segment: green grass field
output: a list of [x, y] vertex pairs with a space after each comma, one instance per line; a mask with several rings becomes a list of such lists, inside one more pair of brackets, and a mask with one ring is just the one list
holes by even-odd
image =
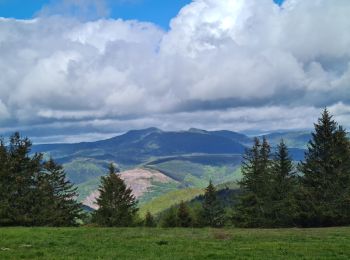
[[350, 228], [304, 229], [278, 229], [274, 230], [254, 229], [224, 229], [220, 230], [214, 229], [168, 229], [126, 228], [121, 229], [87, 228], [1, 228], [0, 233], [0, 259], [244, 259], [248, 258], [257, 259], [350, 259]]

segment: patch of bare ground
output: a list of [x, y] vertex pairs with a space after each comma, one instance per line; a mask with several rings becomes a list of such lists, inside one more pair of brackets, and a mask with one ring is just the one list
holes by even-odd
[[[150, 190], [155, 182], [161, 183], [165, 183], [174, 182], [174, 180], [163, 174], [158, 171], [140, 168], [130, 170], [126, 171], [120, 173], [121, 178], [124, 180], [127, 186], [131, 188], [135, 197], [138, 198]], [[96, 199], [99, 195], [99, 191], [96, 190], [83, 200], [83, 204], [95, 209], [99, 208], [96, 203]]]

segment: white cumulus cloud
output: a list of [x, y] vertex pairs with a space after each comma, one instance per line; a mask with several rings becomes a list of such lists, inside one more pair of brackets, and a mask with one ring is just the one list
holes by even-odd
[[109, 19], [98, 19], [86, 21], [59, 14], [69, 12], [72, 6], [82, 7], [84, 17], [91, 6], [103, 14], [106, 10], [101, 1], [89, 1], [88, 6], [81, 1], [66, 1], [43, 9], [40, 17], [30, 20], [0, 19], [0, 69], [2, 76], [0, 82], [0, 113], [3, 130], [33, 127], [39, 132], [44, 128], [50, 128], [43, 135], [61, 136], [74, 127], [79, 133], [118, 132], [135, 127], [157, 126], [169, 129], [183, 127], [223, 128], [242, 131], [252, 129], [263, 130], [312, 128], [312, 121], [323, 106], [329, 106], [344, 125], [350, 127], [350, 18], [350, 2], [346, 0], [312, 0], [308, 1], [288, 0], [280, 7], [271, 0], [195, 0], [182, 9], [171, 22], [170, 31], [164, 31], [152, 23]]

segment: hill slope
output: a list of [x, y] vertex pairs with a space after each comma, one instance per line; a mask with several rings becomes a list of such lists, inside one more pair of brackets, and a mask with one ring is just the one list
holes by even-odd
[[[134, 195], [137, 199], [142, 198], [145, 200], [146, 194], [156, 192], [158, 196], [161, 194], [170, 192], [177, 189], [179, 183], [178, 182], [159, 172], [154, 170], [148, 170], [140, 168], [126, 171], [120, 173], [120, 177], [125, 181], [126, 185], [132, 189]], [[83, 200], [83, 204], [91, 208], [96, 209], [97, 207], [96, 203], [96, 199], [99, 195], [98, 186], [98, 182], [94, 190]]]
[[[46, 158], [52, 157], [64, 166], [68, 177], [72, 182], [78, 185], [79, 201], [86, 201], [90, 205], [88, 197], [97, 189], [101, 176], [107, 173], [108, 163], [115, 162], [122, 171], [138, 168], [152, 172], [156, 171], [174, 181], [152, 185], [150, 191], [147, 183], [140, 182], [142, 175], [138, 176], [139, 170], [132, 171], [136, 178], [131, 181], [144, 186], [147, 191], [142, 193], [138, 198], [141, 204], [145, 203], [160, 195], [179, 189], [195, 188], [204, 188], [211, 178], [216, 185], [237, 180], [241, 177], [239, 168], [245, 148], [251, 145], [252, 138], [240, 133], [225, 130], [219, 131], [207, 131], [193, 128], [186, 131], [165, 131], [155, 128], [150, 128], [139, 130], [133, 130], [121, 135], [105, 140], [72, 144], [50, 144], [33, 146], [32, 152], [43, 152]], [[288, 144], [295, 144], [290, 150], [295, 161], [303, 160], [304, 150], [299, 147], [305, 147], [304, 141], [307, 137], [304, 132], [292, 133], [274, 133], [267, 135], [273, 146], [279, 142], [280, 138], [284, 138]]]
[[245, 148], [242, 144], [232, 138], [228, 138], [209, 132], [179, 131], [181, 132], [165, 132], [155, 128], [130, 131], [123, 135], [106, 140], [88, 143], [68, 144], [59, 144], [37, 145], [33, 147], [33, 152], [44, 152], [47, 156], [51, 156], [63, 163], [69, 162], [77, 158], [86, 157], [104, 161], [105, 160], [115, 161], [124, 166], [133, 166], [145, 162], [151, 157], [168, 156], [197, 153], [212, 154], [239, 154], [243, 152]]

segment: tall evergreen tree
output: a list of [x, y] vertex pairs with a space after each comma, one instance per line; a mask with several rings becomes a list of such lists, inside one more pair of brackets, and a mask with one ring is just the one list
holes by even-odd
[[30, 157], [29, 155], [32, 144], [28, 138], [21, 138], [20, 134], [17, 132], [10, 137], [10, 142], [7, 149], [8, 153], [8, 176], [7, 180], [9, 195], [9, 213], [11, 225], [22, 225], [29, 226], [34, 224], [36, 216], [33, 211], [36, 199], [36, 191], [39, 175], [40, 177], [42, 166], [41, 162], [42, 160], [42, 154], [36, 154]]
[[202, 206], [203, 209], [202, 214], [202, 221], [204, 221], [203, 225], [208, 226], [215, 227], [219, 227], [223, 226], [224, 222], [224, 211], [223, 207], [217, 197], [215, 186], [213, 184], [211, 180], [210, 180], [209, 184], [205, 190], [204, 199]]
[[270, 197], [270, 187], [271, 177], [269, 173], [271, 165], [270, 154], [270, 147], [265, 137], [264, 136], [262, 144], [258, 138], [255, 138], [252, 148], [246, 150], [245, 154], [243, 155], [242, 170], [243, 178], [239, 183], [241, 191], [238, 202], [235, 207], [235, 211], [234, 218], [237, 225], [248, 227], [262, 227], [268, 225], [267, 222], [269, 222], [268, 215], [271, 210], [270, 208], [271, 204]]
[[103, 226], [110, 226], [123, 227], [130, 226], [133, 224], [135, 216], [138, 210], [137, 206], [137, 202], [135, 198], [132, 194], [132, 190], [128, 188], [122, 179], [118, 176], [115, 168], [112, 163], [109, 168], [109, 175], [101, 178], [101, 184], [99, 189], [100, 195], [96, 202], [99, 207], [94, 213], [93, 218], [93, 222]]
[[335, 185], [337, 188], [337, 192], [338, 196], [335, 197], [335, 210], [340, 217], [337, 225], [346, 225], [350, 224], [350, 140], [348, 139], [346, 130], [340, 125], [335, 135], [335, 143], [337, 156], [337, 165], [338, 167], [337, 172], [337, 176]]
[[349, 141], [346, 137], [346, 131], [335, 122], [326, 108], [315, 125], [315, 129], [308, 146], [308, 150], [305, 155], [305, 161], [300, 163], [299, 170], [303, 173], [302, 184], [302, 189], [303, 199], [300, 204], [300, 224], [307, 226], [321, 226], [342, 225], [350, 223], [349, 193], [350, 179], [350, 156]]
[[188, 208], [185, 202], [183, 201], [181, 201], [178, 208], [177, 213], [177, 226], [182, 227], [190, 227], [192, 224], [192, 219]]
[[0, 138], [0, 226], [11, 225], [13, 221], [11, 214], [12, 209], [10, 208], [11, 200], [11, 194], [13, 194], [14, 187], [14, 176], [9, 173], [9, 160], [7, 151], [4, 140]]
[[76, 201], [77, 195], [77, 188], [66, 178], [66, 174], [62, 166], [58, 165], [51, 159], [43, 164], [44, 170], [39, 179], [38, 184], [38, 201], [37, 205], [41, 206], [39, 210], [38, 225], [45, 224], [43, 225], [58, 226], [69, 226], [76, 225], [77, 221], [81, 216], [82, 205]]
[[68, 226], [73, 224], [73, 221], [68, 221], [73, 215], [75, 219], [80, 208], [79, 204], [75, 202], [75, 192], [72, 185], [65, 179], [65, 175], [61, 167], [56, 164], [51, 159], [47, 164], [42, 161], [42, 154], [30, 155], [31, 143], [28, 138], [21, 138], [18, 132], [10, 137], [10, 143], [6, 146], [3, 140], [0, 141], [0, 225], [19, 225], [23, 226], [44, 225], [52, 225], [50, 226], [63, 225]]
[[271, 186], [270, 190], [271, 202], [271, 210], [270, 212], [271, 226], [276, 227], [283, 227], [294, 226], [294, 221], [296, 209], [295, 193], [297, 186], [297, 180], [296, 175], [293, 164], [286, 145], [282, 139], [279, 145], [278, 145], [272, 162], [271, 173]]

